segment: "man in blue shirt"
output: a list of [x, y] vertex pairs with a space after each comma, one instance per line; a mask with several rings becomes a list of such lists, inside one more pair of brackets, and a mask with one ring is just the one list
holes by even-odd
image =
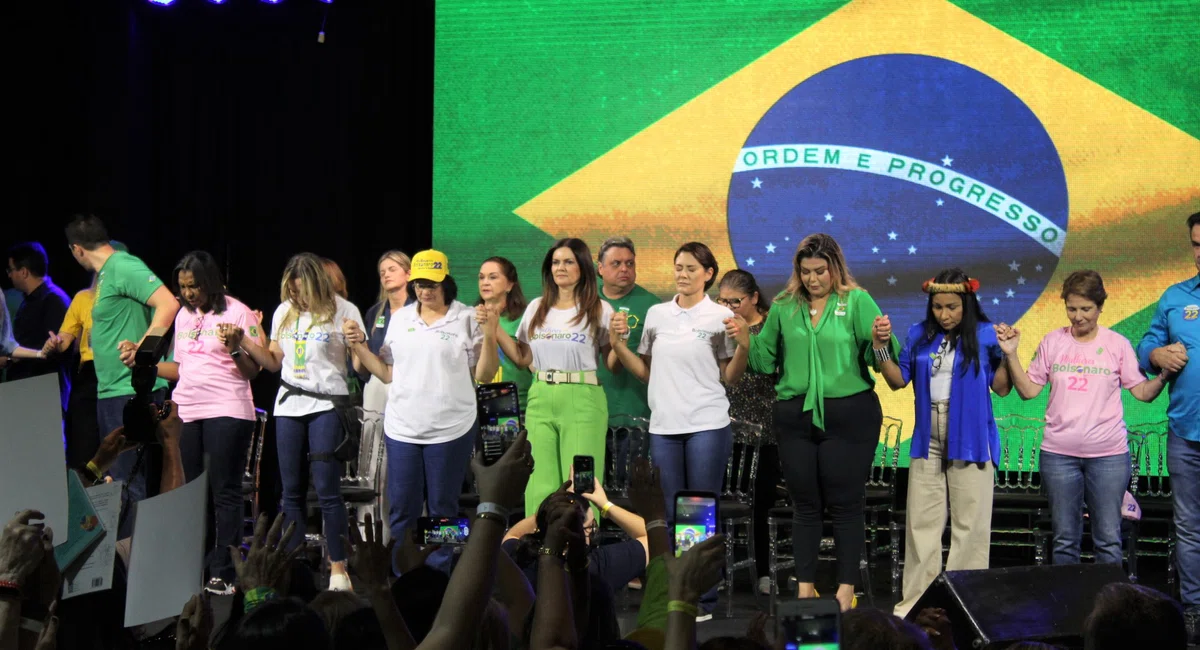
[[[1167, 464], [1172, 483], [1174, 516], [1176, 528], [1176, 557], [1190, 642], [1196, 643], [1200, 634], [1200, 212], [1186, 219], [1198, 275], [1168, 288], [1161, 298], [1149, 329], [1137, 349], [1142, 370], [1152, 373], [1168, 372], [1174, 375], [1169, 384], [1169, 430]], [[1188, 362], [1193, 353], [1198, 357], [1197, 362]]]

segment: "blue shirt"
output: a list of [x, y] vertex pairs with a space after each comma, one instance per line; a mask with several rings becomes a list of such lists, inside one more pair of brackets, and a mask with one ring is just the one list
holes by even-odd
[[1149, 328], [1138, 346], [1138, 358], [1142, 370], [1149, 373], [1160, 372], [1150, 363], [1150, 354], [1154, 349], [1178, 342], [1183, 344], [1190, 359], [1180, 373], [1171, 379], [1168, 384], [1170, 399], [1167, 413], [1171, 432], [1187, 440], [1200, 442], [1200, 274], [1193, 278], [1171, 286], [1161, 297]]
[[[952, 374], [945, 459], [999, 465], [1000, 456], [999, 434], [993, 412], [990, 387], [996, 373], [1005, 361], [992, 324], [979, 322], [977, 329], [980, 364], [978, 368], [964, 355], [960, 338], [955, 347], [955, 367]], [[904, 347], [897, 360], [904, 381], [912, 383], [915, 395], [915, 426], [911, 440], [910, 457], [927, 459], [932, 429], [930, 388], [933, 369], [932, 357], [946, 335], [942, 331], [927, 341], [924, 323], [918, 323], [909, 329]]]

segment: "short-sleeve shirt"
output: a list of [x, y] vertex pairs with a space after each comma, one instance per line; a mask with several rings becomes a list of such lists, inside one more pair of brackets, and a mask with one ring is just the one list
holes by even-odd
[[1081, 343], [1072, 336], [1069, 326], [1051, 332], [1042, 340], [1029, 367], [1029, 379], [1038, 384], [1052, 384], [1046, 414], [1046, 425], [1041, 449], [1058, 454], [1084, 458], [1110, 456], [1128, 452], [1120, 388], [1130, 389], [1146, 380], [1139, 369], [1137, 357], [1129, 341], [1106, 327], [1099, 327], [1095, 339]]
[[438, 444], [457, 439], [471, 431], [476, 418], [476, 400], [472, 370], [479, 359], [483, 342], [483, 332], [474, 317], [474, 309], [458, 301], [452, 301], [445, 316], [430, 325], [422, 318], [415, 303], [406, 306], [391, 317], [384, 343], [390, 347], [394, 361], [384, 416], [384, 432], [390, 439], [413, 444]]
[[724, 320], [733, 317], [732, 311], [715, 303], [707, 296], [690, 308], [679, 307], [677, 296], [670, 301], [656, 305], [648, 311], [643, 334], [637, 352], [652, 357], [648, 394], [651, 412], [650, 433], [662, 435], [683, 434], [724, 428], [730, 424], [729, 403], [720, 375], [719, 360], [731, 358], [737, 343], [725, 336]]
[[84, 289], [75, 294], [59, 329], [60, 332], [71, 334], [77, 342], [81, 363], [93, 361], [92, 338], [92, 313], [95, 293], [90, 289]]
[[591, 325], [586, 317], [575, 323], [571, 322], [578, 312], [578, 307], [563, 309], [550, 308], [543, 323], [533, 332], [529, 332], [529, 324], [542, 300], [539, 296], [527, 306], [517, 333], [518, 340], [529, 345], [533, 358], [532, 369], [538, 371], [596, 371], [598, 364], [598, 349], [609, 344], [609, 326], [614, 311], [608, 303], [601, 301], [602, 311], [599, 321], [596, 325], [597, 337], [593, 337]]
[[[106, 261], [98, 273], [92, 316], [92, 342], [94, 362], [97, 379], [97, 395], [99, 399], [132, 395], [134, 391], [130, 383], [132, 371], [121, 362], [118, 349], [119, 343], [124, 340], [137, 342], [142, 339], [150, 325], [153, 310], [147, 304], [150, 298], [163, 283], [140, 259], [122, 251], [116, 251]], [[155, 390], [166, 388], [167, 382], [160, 378], [155, 385]]]
[[175, 318], [174, 360], [179, 364], [179, 381], [171, 398], [177, 403], [181, 420], [187, 422], [222, 417], [253, 421], [256, 416], [250, 384], [237, 367], [235, 360], [218, 338], [218, 325], [228, 323], [242, 328], [247, 338], [258, 338], [259, 323], [251, 310], [238, 300], [227, 296], [225, 310], [221, 313], [192, 311], [182, 307]]
[[[291, 385], [312, 392], [330, 395], [349, 395], [346, 367], [348, 350], [342, 328], [344, 321], [352, 320], [365, 330], [358, 307], [336, 295], [336, 308], [333, 319], [314, 324], [311, 312], [294, 312], [288, 322], [283, 322], [289, 312], [290, 302], [282, 303], [275, 311], [272, 321], [271, 340], [276, 341], [284, 354], [281, 370], [281, 379]], [[332, 401], [293, 393], [284, 400], [285, 388], [281, 386], [277, 396], [274, 412], [276, 416], [296, 417], [333, 410]]]
[[[68, 309], [69, 300], [65, 292], [46, 277], [42, 283], [27, 295], [12, 320], [13, 337], [22, 346], [40, 351], [46, 340], [49, 332], [54, 330], [62, 321]], [[11, 381], [58, 372], [60, 378], [61, 395], [65, 405], [70, 389], [70, 366], [73, 355], [46, 359], [25, 359], [9, 368], [6, 378]]]

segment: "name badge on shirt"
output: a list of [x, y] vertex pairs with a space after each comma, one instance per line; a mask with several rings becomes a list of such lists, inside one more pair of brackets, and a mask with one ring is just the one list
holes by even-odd
[[1192, 304], [1184, 307], [1183, 314], [1183, 319], [1186, 321], [1194, 321], [1200, 318], [1200, 305]]
[[375, 322], [375, 328], [384, 327], [386, 324], [386, 316], [381, 314], [377, 318]]
[[294, 345], [294, 351], [293, 374], [294, 378], [299, 379], [307, 379], [306, 367], [307, 363], [306, 341], [299, 340], [295, 340]]
[[847, 310], [847, 304], [844, 299], [839, 298], [836, 307], [834, 315], [838, 317], [842, 317], [846, 316]]

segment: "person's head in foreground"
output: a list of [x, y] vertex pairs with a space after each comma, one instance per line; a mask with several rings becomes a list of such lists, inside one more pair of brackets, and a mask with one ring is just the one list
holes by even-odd
[[1085, 650], [1128, 650], [1133, 647], [1159, 650], [1183, 650], [1187, 645], [1186, 631], [1182, 609], [1179, 603], [1162, 593], [1144, 586], [1128, 583], [1111, 583], [1102, 588], [1096, 597], [1094, 607], [1084, 624]]

